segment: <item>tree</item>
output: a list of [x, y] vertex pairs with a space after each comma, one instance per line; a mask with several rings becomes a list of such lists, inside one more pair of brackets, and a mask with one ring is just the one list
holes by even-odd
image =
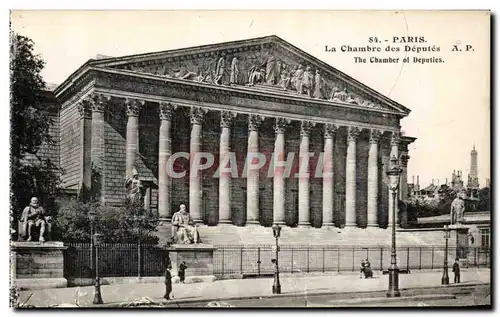
[[63, 206], [58, 210], [58, 216], [55, 220], [56, 224], [56, 228], [54, 234], [57, 239], [66, 242], [81, 242], [86, 243], [90, 241], [90, 231], [91, 225], [89, 217], [90, 210], [94, 210], [98, 216], [96, 223], [96, 228], [98, 233], [102, 234], [103, 241], [107, 243], [138, 243], [136, 242], [155, 244], [158, 242], [158, 238], [154, 234], [159, 223], [158, 218], [154, 215], [147, 213], [144, 209], [127, 206], [123, 207], [100, 206], [97, 202], [90, 202], [74, 201]]
[[49, 112], [45, 109], [44, 96], [46, 85], [40, 73], [45, 64], [41, 56], [34, 53], [34, 41], [24, 36], [12, 32], [10, 46], [10, 76], [11, 80], [10, 119], [11, 132], [10, 130], [11, 215], [18, 220], [23, 207], [32, 196], [37, 196], [42, 204], [50, 210], [60, 182], [60, 171], [50, 159], [39, 157], [38, 153], [42, 145], [53, 145], [54, 141], [49, 132], [49, 128], [53, 123]]
[[480, 189], [478, 193], [479, 202], [478, 205], [477, 210], [480, 211], [491, 211], [491, 204], [490, 189], [489, 187], [485, 187], [481, 189]]

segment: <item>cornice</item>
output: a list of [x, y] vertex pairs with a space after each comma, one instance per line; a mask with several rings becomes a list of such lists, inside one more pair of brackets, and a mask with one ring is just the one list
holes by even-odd
[[298, 105], [319, 105], [322, 107], [329, 107], [333, 106], [346, 109], [351, 109], [361, 113], [369, 114], [388, 115], [396, 116], [400, 118], [404, 116], [397, 112], [383, 109], [371, 108], [350, 104], [342, 103], [326, 100], [315, 99], [302, 95], [284, 95], [273, 92], [262, 92], [243, 86], [227, 86], [170, 78], [151, 74], [137, 73], [132, 71], [106, 68], [90, 68], [100, 75], [131, 80], [146, 84], [162, 84], [171, 87], [180, 88], [203, 92], [209, 92], [216, 96], [234, 96], [252, 99]]
[[263, 37], [213, 44], [156, 52], [117, 57], [88, 61], [72, 74], [56, 89], [55, 93], [57, 97], [73, 85], [75, 81], [87, 71], [92, 68], [114, 67], [119, 65], [135, 63], [138, 65], [153, 65], [165, 62], [171, 62], [180, 61], [203, 57], [217, 56], [224, 52], [228, 54], [247, 51], [271, 46], [282, 49], [291, 54], [297, 59], [302, 60], [320, 69], [327, 74], [339, 80], [348, 84], [383, 104], [389, 105], [397, 110], [389, 113], [396, 113], [400, 117], [404, 117], [411, 113], [409, 109], [370, 88], [332, 66], [324, 62], [291, 44], [275, 35]]

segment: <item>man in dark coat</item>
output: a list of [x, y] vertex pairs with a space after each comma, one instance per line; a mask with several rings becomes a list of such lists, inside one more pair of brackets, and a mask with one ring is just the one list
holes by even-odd
[[165, 299], [170, 300], [170, 295], [172, 291], [172, 275], [170, 271], [172, 268], [170, 261], [169, 261], [166, 268], [165, 273], [165, 281], [166, 291], [164, 297]]
[[458, 262], [459, 260], [460, 259], [456, 258], [452, 268], [452, 270], [454, 274], [454, 283], [460, 283], [460, 267]]
[[181, 283], [184, 283], [185, 279], [185, 271], [187, 268], [185, 261], [184, 263], [183, 261], [179, 267], [178, 275]]

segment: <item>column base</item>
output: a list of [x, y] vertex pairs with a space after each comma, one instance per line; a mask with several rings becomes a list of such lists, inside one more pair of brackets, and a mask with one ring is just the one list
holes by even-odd
[[309, 222], [299, 222], [297, 226], [297, 227], [302, 228], [307, 227], [311, 227], [311, 223]]
[[377, 228], [380, 226], [378, 224], [374, 223], [375, 224], [369, 223], [368, 222], [367, 227], [373, 228]]
[[356, 228], [357, 226], [357, 224], [355, 223], [346, 223], [345, 226], [345, 228]]
[[276, 221], [272, 223], [275, 224], [283, 226], [285, 225], [285, 222], [283, 221]]
[[218, 222], [219, 226], [220, 224], [224, 224], [228, 225], [227, 224], [231, 225], [234, 223], [230, 220], [219, 220]]
[[259, 223], [261, 222], [252, 220], [248, 221], [248, 219], [245, 224], [245, 226], [256, 226], [261, 224]]
[[322, 228], [328, 228], [335, 227], [335, 223], [331, 222], [327, 222], [329, 223], [323, 223], [321, 227]]

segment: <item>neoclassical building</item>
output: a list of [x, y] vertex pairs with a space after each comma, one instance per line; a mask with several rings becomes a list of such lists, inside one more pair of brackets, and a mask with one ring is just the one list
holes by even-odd
[[[145, 187], [145, 206], [167, 221], [183, 202], [195, 221], [212, 226], [226, 223], [240, 226], [279, 223], [290, 226], [386, 227], [388, 222], [389, 192], [385, 182], [385, 173], [390, 156], [397, 155], [403, 167], [400, 198], [404, 202], [407, 196], [407, 179], [408, 145], [416, 139], [401, 135], [400, 120], [409, 114], [410, 110], [276, 36], [259, 38], [167, 51], [112, 58], [101, 57], [87, 61], [53, 91], [58, 107], [57, 116], [59, 165], [65, 170], [63, 177], [65, 189], [76, 191], [94, 186], [93, 176], [97, 177], [101, 203], [116, 206], [123, 204], [125, 199], [125, 179], [135, 167]], [[211, 153], [216, 160], [206, 168], [190, 174], [196, 153]], [[236, 173], [223, 172], [215, 178], [219, 163], [233, 157], [237, 164]], [[262, 168], [244, 171], [247, 157], [255, 157], [255, 152], [265, 158]], [[176, 173], [186, 172], [183, 177], [172, 177], [171, 169]], [[177, 153], [189, 153], [188, 157], [181, 156], [171, 159]]]

